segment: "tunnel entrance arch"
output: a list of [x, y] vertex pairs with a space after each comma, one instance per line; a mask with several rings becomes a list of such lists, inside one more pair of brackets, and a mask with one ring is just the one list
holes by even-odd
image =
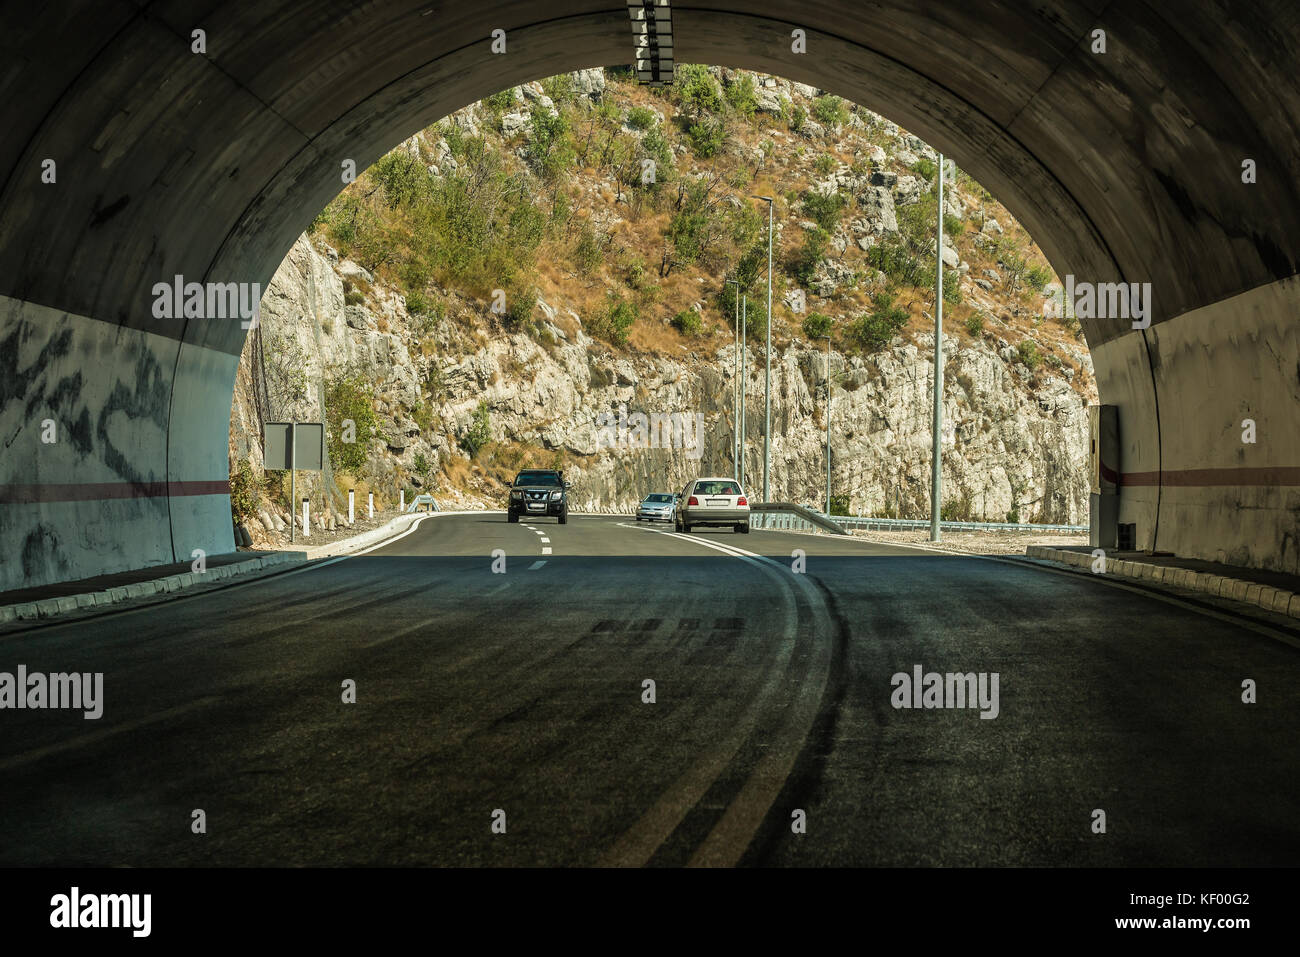
[[[243, 0], [196, 14], [180, 7], [78, 2], [12, 12], [5, 53], [13, 67], [0, 80], [7, 139], [0, 146], [0, 358], [5, 372], [0, 418], [7, 446], [0, 484], [6, 588], [68, 578], [232, 548], [224, 469], [231, 388], [245, 330], [230, 321], [156, 317], [149, 306], [153, 284], [177, 274], [201, 283], [266, 283], [285, 250], [338, 189], [344, 160], [363, 168], [414, 131], [505, 86], [567, 71], [628, 62], [632, 40], [625, 7], [575, 0], [546, 6], [491, 2], [466, 7], [379, 0], [361, 9], [341, 1]], [[864, 14], [857, 3], [673, 4], [677, 58], [781, 75], [874, 107], [950, 156], [995, 193], [1038, 240], [1058, 272], [1090, 281], [1152, 283], [1153, 321], [1149, 330], [1084, 319], [1102, 400], [1120, 410], [1120, 520], [1137, 524], [1139, 545], [1294, 572], [1300, 565], [1300, 365], [1295, 322], [1300, 183], [1293, 168], [1300, 19], [1282, 2], [1255, 4], [1226, 24], [1214, 3], [1191, 3], [1175, 11], [1137, 3], [1095, 14], [1087, 3], [1059, 0], [1020, 11], [980, 2], [919, 10], [899, 0]], [[39, 423], [47, 417], [64, 424], [65, 443], [41, 444]], [[1241, 422], [1249, 417], [1266, 441], [1242, 443]], [[792, 31], [804, 30], [808, 53], [792, 52]], [[492, 31], [505, 31], [506, 53], [492, 53]]]

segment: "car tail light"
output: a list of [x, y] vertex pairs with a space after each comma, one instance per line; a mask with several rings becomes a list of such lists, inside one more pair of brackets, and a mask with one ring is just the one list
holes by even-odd
[[744, 496], [740, 496], [737, 503], [738, 506], [748, 506], [747, 498]]
[[698, 506], [698, 501], [696, 496], [690, 496], [688, 502], [688, 506]]

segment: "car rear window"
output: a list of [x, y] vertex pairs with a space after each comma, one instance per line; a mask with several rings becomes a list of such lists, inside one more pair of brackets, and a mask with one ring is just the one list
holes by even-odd
[[734, 482], [720, 481], [705, 481], [696, 483], [695, 493], [705, 495], [738, 495], [742, 494], [738, 485]]

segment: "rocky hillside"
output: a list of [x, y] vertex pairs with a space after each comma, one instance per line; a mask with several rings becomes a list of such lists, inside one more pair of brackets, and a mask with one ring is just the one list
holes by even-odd
[[[767, 207], [746, 197], [772, 195], [775, 223], [772, 336], [772, 499], [825, 503], [826, 343], [812, 338], [829, 335], [834, 498], [852, 513], [917, 516], [928, 514], [936, 154], [920, 141], [868, 111], [777, 78], [692, 67], [664, 94], [638, 87], [614, 71], [588, 71], [502, 92], [411, 138], [352, 183], [292, 248], [263, 299], [260, 323], [241, 361], [230, 435], [235, 509], [247, 516], [289, 498], [282, 473], [261, 473], [260, 420], [327, 421], [331, 463], [325, 474], [299, 478], [326, 522], [352, 486], [389, 505], [399, 491], [432, 491], [444, 505], [501, 505], [503, 484], [519, 466], [563, 466], [583, 510], [626, 510], [648, 490], [676, 489], [697, 474], [731, 474], [736, 355], [733, 321], [737, 288], [747, 296], [746, 480], [761, 486], [767, 246]], [[1044, 305], [1058, 287], [1040, 253], [1006, 211], [958, 170], [945, 201], [945, 510], [949, 517], [1075, 522], [1086, 520], [1086, 402], [1095, 399], [1087, 353], [1074, 320], [1044, 317]], [[636, 414], [678, 418], [679, 432], [649, 435]], [[249, 520], [256, 539], [277, 535]]]

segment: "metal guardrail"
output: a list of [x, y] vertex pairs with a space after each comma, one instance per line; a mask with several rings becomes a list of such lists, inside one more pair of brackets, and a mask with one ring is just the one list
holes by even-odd
[[835, 534], [848, 534], [841, 525], [817, 511], [792, 503], [755, 503], [750, 506], [750, 527], [766, 529], [774, 528], [809, 531], [818, 529]]
[[[1047, 524], [947, 521], [940, 520], [940, 528], [949, 530], [1014, 531], [1025, 531], [1059, 533], [1084, 533], [1089, 531], [1089, 525], [1059, 525]], [[833, 516], [833, 521], [849, 527], [876, 530], [897, 530], [928, 529], [931, 525], [929, 519], [896, 519], [855, 516]]]
[[425, 505], [429, 506], [429, 511], [434, 512], [442, 511], [433, 496], [428, 494], [422, 494], [417, 496], [412, 502], [406, 506], [405, 513], [409, 514], [414, 513], [418, 510], [419, 506]]
[[[751, 506], [751, 528], [809, 531], [820, 529], [846, 535], [846, 529], [857, 529], [886, 531], [929, 529], [929, 519], [898, 519], [835, 515], [829, 517], [818, 511], [789, 503], [756, 503]], [[1090, 528], [1085, 525], [1070, 525], [953, 521], [940, 521], [941, 529], [953, 531], [973, 530], [984, 531], [1024, 531], [1066, 534], [1087, 532]]]

